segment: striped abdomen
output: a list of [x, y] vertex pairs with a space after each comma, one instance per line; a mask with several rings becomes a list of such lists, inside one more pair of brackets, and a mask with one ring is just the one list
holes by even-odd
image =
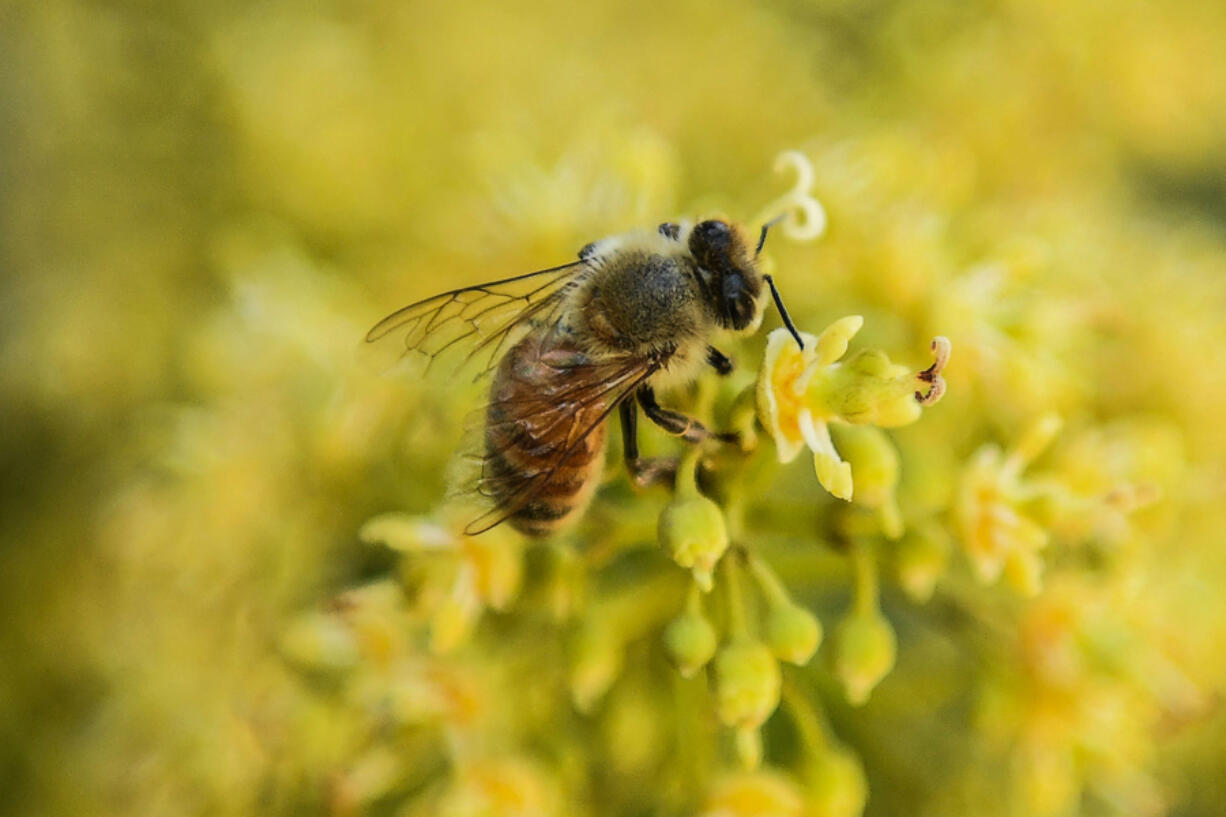
[[503, 357], [493, 381], [485, 428], [485, 457], [480, 490], [506, 512], [506, 520], [520, 532], [535, 536], [547, 535], [586, 507], [596, 488], [602, 467], [606, 431], [603, 422], [613, 396], [591, 379], [599, 376], [600, 367], [588, 365], [584, 355], [552, 331], [540, 330], [528, 334]]

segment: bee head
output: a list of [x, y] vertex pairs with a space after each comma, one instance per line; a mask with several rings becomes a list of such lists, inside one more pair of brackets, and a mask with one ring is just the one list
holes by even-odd
[[754, 324], [760, 316], [758, 300], [762, 290], [761, 278], [757, 270], [752, 249], [743, 232], [736, 226], [721, 220], [708, 220], [697, 224], [690, 233], [688, 243], [689, 249], [705, 277], [706, 288], [724, 327], [741, 331]]

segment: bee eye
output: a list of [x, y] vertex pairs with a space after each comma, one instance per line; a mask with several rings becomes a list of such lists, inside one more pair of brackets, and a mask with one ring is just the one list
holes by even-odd
[[722, 302], [722, 308], [725, 324], [734, 329], [743, 329], [751, 323], [754, 317], [756, 310], [755, 298], [746, 286], [744, 277], [739, 273], [735, 272], [724, 276], [721, 286]]
[[726, 301], [734, 301], [738, 299], [744, 289], [744, 281], [743, 276], [739, 273], [731, 273], [723, 277], [722, 286], [722, 292], [723, 296]]

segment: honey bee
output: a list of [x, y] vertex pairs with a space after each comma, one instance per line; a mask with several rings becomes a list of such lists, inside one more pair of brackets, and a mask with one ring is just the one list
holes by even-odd
[[803, 347], [771, 277], [760, 273], [756, 264], [770, 224], [763, 226], [755, 246], [741, 226], [719, 219], [696, 224], [672, 223], [602, 239], [583, 246], [574, 262], [524, 275], [446, 292], [404, 307], [381, 320], [365, 336], [368, 342], [401, 335], [405, 352], [420, 351], [433, 361], [447, 350], [466, 349], [464, 361], [478, 361], [479, 375], [493, 372], [484, 419], [484, 447], [476, 489], [491, 506], [464, 530], [473, 536], [505, 521], [528, 536], [546, 536], [580, 515], [592, 499], [603, 468], [607, 417], [619, 410], [626, 466], [636, 483], [649, 484], [668, 472], [667, 466], [638, 456], [637, 408], [665, 431], [695, 443], [711, 438], [729, 441], [735, 436], [713, 433], [698, 421], [657, 403], [656, 388], [692, 382], [705, 364], [726, 375], [734, 368], [731, 360], [709, 343], [718, 330], [750, 334], [763, 321], [765, 281], [786, 327]]

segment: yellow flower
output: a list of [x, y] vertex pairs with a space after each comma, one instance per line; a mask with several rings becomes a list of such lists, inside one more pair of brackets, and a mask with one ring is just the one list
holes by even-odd
[[996, 445], [983, 446], [972, 458], [963, 476], [955, 504], [956, 521], [963, 545], [980, 580], [985, 583], [996, 582], [1004, 571], [1014, 587], [1029, 596], [1039, 591], [1042, 563], [1038, 554], [1048, 543], [1048, 532], [1023, 512], [1022, 505], [1037, 495], [1035, 488], [1023, 478], [1024, 469], [1048, 446], [1062, 424], [1058, 415], [1050, 414], [1042, 417], [1031, 426], [1007, 455]]
[[448, 652], [466, 641], [484, 608], [503, 610], [517, 596], [522, 580], [522, 540], [503, 525], [479, 536], [469, 536], [462, 533], [463, 515], [457, 511], [440, 523], [433, 519], [398, 513], [387, 513], [370, 519], [359, 531], [359, 537], [367, 543], [380, 543], [399, 552], [416, 555], [443, 554], [451, 564], [449, 583], [433, 606], [431, 622], [431, 648], [438, 653]]
[[918, 419], [923, 406], [932, 405], [944, 394], [945, 384], [941, 372], [950, 357], [950, 342], [942, 336], [933, 341], [934, 364], [918, 374], [892, 362], [880, 351], [863, 351], [842, 362], [850, 341], [864, 324], [861, 316], [847, 316], [833, 323], [818, 337], [801, 332], [804, 348], [800, 350], [786, 329], [771, 332], [757, 386], [759, 420], [775, 440], [780, 462], [790, 462], [807, 446], [813, 453], [816, 473], [822, 486], [838, 499], [851, 500], [853, 492], [851, 464], [843, 460], [830, 438], [830, 422], [888, 428], [906, 425]]

